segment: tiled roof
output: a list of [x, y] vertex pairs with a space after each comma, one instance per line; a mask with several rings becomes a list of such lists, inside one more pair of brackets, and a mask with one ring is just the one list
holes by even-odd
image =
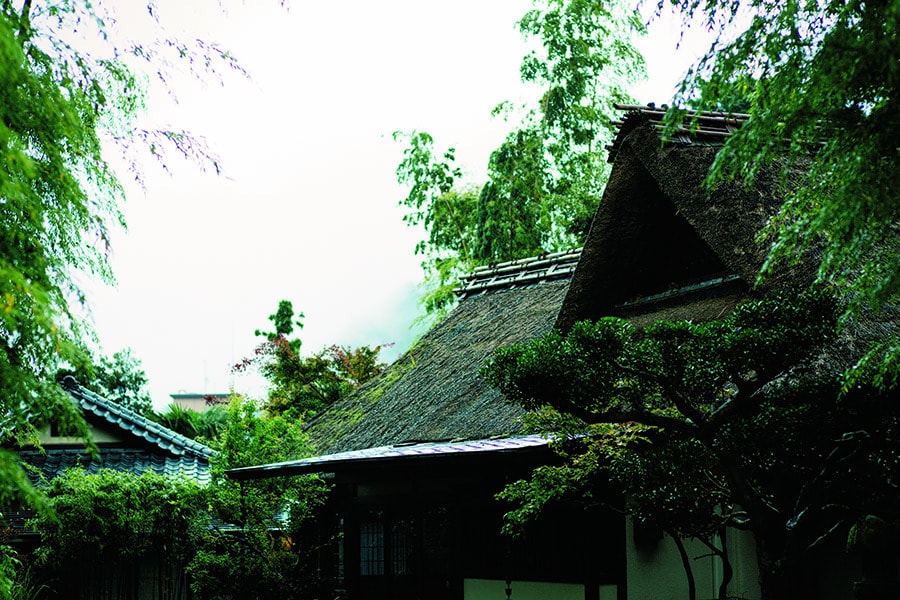
[[209, 466], [206, 458], [195, 456], [173, 456], [149, 450], [122, 448], [101, 448], [99, 457], [96, 461], [82, 449], [72, 448], [46, 448], [44, 452], [36, 450], [19, 450], [19, 457], [27, 464], [39, 470], [43, 477], [48, 480], [60, 475], [65, 469], [79, 466], [84, 468], [87, 473], [95, 473], [102, 468], [139, 474], [149, 471], [162, 475], [173, 476], [181, 475], [202, 484], [209, 483]]
[[138, 474], [150, 471], [163, 475], [182, 475], [202, 483], [209, 483], [209, 459], [215, 453], [211, 448], [179, 434], [132, 411], [105, 399], [81, 386], [71, 377], [66, 377], [62, 385], [83, 410], [87, 418], [99, 418], [141, 440], [130, 447], [126, 444], [100, 445], [98, 458], [94, 459], [81, 448], [65, 448], [46, 446], [43, 450], [25, 449], [17, 451], [23, 462], [35, 468], [43, 478], [49, 480], [59, 475], [67, 468], [80, 466], [90, 473], [106, 468]]
[[349, 451], [285, 462], [233, 469], [225, 472], [228, 476], [239, 480], [271, 477], [316, 472], [323, 473], [334, 472], [344, 467], [356, 467], [391, 461], [405, 461], [426, 458], [470, 456], [515, 452], [547, 446], [550, 441], [541, 435], [529, 435], [494, 439], [441, 442], [411, 443]]
[[175, 432], [136, 413], [115, 403], [109, 401], [79, 385], [70, 375], [63, 380], [63, 385], [72, 397], [78, 402], [82, 409], [95, 415], [153, 444], [177, 457], [181, 456], [208, 459], [214, 452], [211, 448]]
[[[701, 112], [688, 110], [684, 113], [684, 124], [669, 132], [668, 143], [699, 145], [720, 145], [749, 118], [749, 114], [706, 111]], [[637, 105], [615, 104], [615, 108], [626, 113], [621, 121], [613, 121], [618, 128], [618, 133], [613, 143], [606, 148], [609, 152], [608, 162], [614, 162], [624, 136], [637, 126], [649, 123], [661, 132], [665, 129], [664, 119], [669, 108], [665, 104], [657, 108], [653, 103], [643, 106]]]
[[458, 297], [462, 299], [485, 292], [526, 287], [541, 283], [570, 278], [577, 264], [581, 253], [581, 248], [563, 252], [542, 254], [534, 257], [520, 259], [479, 267], [461, 278], [462, 286], [455, 291]]

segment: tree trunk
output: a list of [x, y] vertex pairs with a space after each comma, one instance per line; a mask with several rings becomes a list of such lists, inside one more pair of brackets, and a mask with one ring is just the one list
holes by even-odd
[[679, 552], [686, 577], [687, 577], [688, 591], [688, 600], [696, 600], [696, 585], [690, 561], [684, 545], [682, 541], [676, 533], [672, 532], [667, 532], [674, 542]]
[[[795, 600], [799, 598], [818, 598], [817, 582], [810, 575], [810, 571], [806, 569], [800, 560], [788, 560], [781, 548], [785, 547], [785, 533], [779, 524], [770, 528], [767, 534], [761, 533], [754, 527], [753, 532], [757, 547], [757, 556], [760, 578], [761, 596], [763, 600]], [[776, 549], [771, 551], [773, 544]]]

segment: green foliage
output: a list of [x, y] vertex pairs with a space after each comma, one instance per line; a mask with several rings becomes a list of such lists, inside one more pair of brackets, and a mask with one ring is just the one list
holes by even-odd
[[522, 81], [541, 85], [545, 90], [541, 98], [539, 132], [543, 141], [548, 163], [543, 172], [547, 185], [547, 201], [554, 219], [553, 224], [579, 243], [585, 238], [608, 175], [605, 146], [613, 140], [613, 103], [632, 102], [627, 86], [645, 76], [644, 59], [633, 44], [634, 36], [646, 31], [633, 3], [624, 1], [606, 2], [595, 0], [537, 0], [534, 7], [519, 22], [520, 32], [542, 44], [523, 59], [521, 70]]
[[74, 377], [79, 384], [103, 397], [143, 416], [152, 417], [153, 413], [152, 400], [148, 389], [149, 382], [140, 361], [129, 347], [108, 356], [95, 357], [89, 350], [85, 350], [85, 363], [64, 367], [57, 370], [56, 381], [63, 382], [68, 375]]
[[125, 472], [102, 469], [96, 474], [90, 475], [81, 470], [71, 469], [51, 482], [47, 493], [54, 507], [56, 519], [39, 519], [37, 525], [42, 537], [42, 545], [53, 549], [49, 557], [58, 562], [120, 558], [133, 559], [164, 550], [175, 559], [183, 558], [190, 550], [188, 537], [183, 534], [188, 531], [202, 506], [201, 488], [190, 480], [161, 476], [149, 471], [140, 476]]
[[232, 368], [239, 373], [256, 365], [272, 385], [266, 410], [275, 415], [282, 415], [302, 419], [331, 404], [363, 383], [381, 373], [386, 365], [377, 359], [382, 346], [352, 348], [332, 345], [311, 356], [303, 356], [298, 352], [302, 341], [285, 337], [293, 330], [290, 326], [293, 310], [290, 301], [280, 301], [278, 314], [270, 316], [271, 320], [289, 325], [273, 333], [261, 334], [258, 330], [256, 335], [267, 335], [268, 341], [255, 348], [253, 357], [244, 359]]
[[900, 474], [900, 416], [895, 403], [896, 390], [881, 392], [860, 382], [848, 390], [841, 372], [830, 363], [844, 357], [822, 355], [823, 348], [842, 353], [833, 335], [841, 308], [827, 291], [811, 290], [744, 302], [723, 320], [704, 324], [660, 322], [641, 331], [617, 317], [576, 324], [568, 334], [553, 332], [529, 343], [499, 350], [483, 372], [487, 379], [526, 408], [543, 411], [535, 421], [545, 428], [556, 426], [569, 445], [583, 446], [580, 453], [569, 451], [569, 462], [555, 472], [541, 472], [532, 482], [508, 488], [504, 496], [519, 503], [507, 518], [511, 528], [539, 513], [542, 506], [569, 494], [584, 494], [579, 484], [600, 471], [628, 497], [627, 509], [637, 520], [679, 535], [709, 539], [725, 525], [751, 529], [756, 538], [763, 572], [789, 577], [791, 565], [827, 541], [847, 532], [851, 524], [868, 514], [897, 519], [898, 494], [893, 483]]
[[[41, 535], [40, 547], [35, 551], [37, 573], [46, 588], [67, 594], [106, 600], [124, 596], [125, 573], [138, 574], [141, 565], [153, 564], [159, 573], [177, 574], [196, 551], [193, 532], [206, 524], [204, 489], [189, 479], [166, 477], [148, 471], [142, 475], [104, 469], [90, 475], [79, 469], [71, 469], [50, 483], [47, 493], [54, 510], [54, 517], [40, 517], [32, 524]], [[168, 576], [144, 585], [166, 598], [178, 598], [181, 581], [176, 577]]]
[[[424, 132], [394, 133], [394, 140], [408, 142], [397, 171], [398, 182], [409, 187], [409, 194], [399, 203], [409, 209], [404, 222], [425, 228], [428, 238], [417, 245], [416, 252], [425, 256], [426, 292], [423, 304], [427, 314], [439, 314], [453, 304], [458, 277], [476, 266], [570, 248], [583, 242], [608, 175], [604, 146], [612, 137], [611, 115], [614, 102], [631, 101], [625, 87], [644, 73], [644, 61], [631, 42], [634, 34], [644, 29], [636, 12], [624, 0], [610, 3], [593, 0], [539, 0], [518, 24], [521, 32], [541, 45], [522, 60], [521, 79], [545, 88], [539, 107], [526, 109], [524, 118], [489, 157], [488, 180], [480, 189], [462, 186], [453, 147], [438, 156], [431, 136]], [[511, 111], [508, 102], [495, 108], [495, 115]]]
[[[61, 362], [79, 363], [85, 360], [81, 342], [86, 332], [71, 309], [83, 298], [73, 274], [78, 270], [109, 279], [105, 250], [110, 227], [122, 220], [115, 206], [122, 190], [103, 158], [96, 121], [110, 109], [100, 77], [105, 65], [88, 64], [81, 56], [73, 55], [54, 37], [41, 37], [38, 27], [43, 21], [30, 15], [30, 2], [20, 11], [7, 2], [0, 9], [0, 70], [4, 82], [0, 96], [0, 155], [0, 352], [0, 406], [4, 415], [3, 442], [18, 445], [36, 443], [36, 427], [53, 420], [61, 420], [84, 436], [88, 430], [67, 395], [52, 377]], [[4, 495], [34, 500], [35, 494], [10, 455], [4, 453], [1, 485]], [[74, 10], [69, 4], [57, 8], [64, 12]]]
[[[305, 316], [302, 312], [297, 314], [297, 321], [293, 322], [294, 312], [292, 304], [289, 300], [281, 300], [275, 313], [267, 317], [273, 324], [276, 329], [272, 332], [266, 332], [256, 329], [253, 335], [264, 337], [270, 342], [274, 342], [280, 338], [286, 338], [293, 332], [295, 324], [298, 329], [303, 329], [303, 324], [302, 320]], [[294, 339], [289, 342], [293, 351], [297, 352], [301, 343], [299, 339]]]
[[[5, 446], [37, 445], [37, 428], [52, 421], [86, 439], [89, 430], [69, 396], [53, 378], [60, 367], [80, 368], [90, 360], [86, 348], [92, 334], [82, 315], [85, 297], [80, 286], [89, 276], [111, 283], [112, 276], [107, 262], [111, 230], [124, 224], [119, 207], [124, 197], [123, 186], [105, 158], [110, 150], [121, 150], [131, 167], [137, 167], [136, 148], [147, 149], [165, 165], [168, 149], [217, 165], [203, 146], [185, 132], [137, 130], [132, 118], [143, 106], [141, 76], [136, 73], [152, 59], [154, 71], [164, 82], [172, 62], [195, 62], [194, 71], [213, 71], [221, 58], [226, 67], [235, 66], [228, 54], [200, 41], [186, 44], [164, 34], [154, 46], [121, 39], [114, 19], [101, 4], [79, 0], [30, 0], [0, 3], [0, 203], [0, 411], [3, 415], [2, 441]], [[12, 453], [0, 453], [0, 500], [39, 504], [41, 495], [32, 488]], [[9, 581], [0, 573], [0, 588]]]
[[224, 472], [229, 469], [298, 459], [310, 456], [314, 453], [307, 435], [303, 431], [302, 421], [279, 416], [265, 415], [256, 403], [236, 397], [228, 406], [229, 421], [214, 443], [217, 452], [210, 462], [213, 483], [217, 489], [216, 512], [224, 521], [248, 527], [280, 528], [285, 524], [277, 520], [278, 514], [285, 510], [296, 511], [297, 525], [309, 516], [324, 488], [318, 477], [276, 478], [257, 480], [240, 484], [226, 477]]
[[13, 548], [5, 544], [0, 546], [0, 600], [38, 600], [46, 589], [44, 585], [38, 582], [31, 566], [21, 559]]
[[152, 415], [152, 419], [171, 430], [192, 439], [197, 439], [203, 443], [212, 444], [226, 426], [228, 418], [228, 411], [221, 405], [212, 405], [202, 412], [198, 412], [184, 407], [173, 402], [161, 413]]
[[[821, 281], [832, 281], [850, 291], [845, 320], [865, 307], [876, 309], [897, 300], [900, 293], [900, 210], [895, 191], [900, 185], [900, 159], [894, 134], [900, 124], [900, 104], [896, 82], [900, 75], [900, 6], [895, 2], [751, 2], [750, 18], [743, 21], [737, 36], [721, 26], [734, 20], [742, 3], [724, 1], [673, 0], [687, 16], [702, 15], [712, 28], [732, 37], [719, 40], [683, 82], [679, 100], [698, 100], [700, 107], [714, 107], [732, 95], [737, 81], [750, 101], [750, 120], [728, 139], [708, 175], [710, 185], [727, 178], [751, 179], [762, 169], [781, 160], [785, 177], [803, 179], [790, 190], [780, 211], [763, 235], [773, 245], [762, 274], [770, 272], [778, 263], [796, 260], [812, 247], [824, 253], [818, 274]], [[879, 356], [882, 368], [890, 368], [900, 343], [896, 336]]]
[[13, 589], [16, 584], [15, 580], [17, 575], [17, 571], [20, 566], [20, 562], [15, 556], [14, 550], [8, 546], [4, 545], [0, 547], [0, 599], [5, 600], [11, 599]]
[[227, 469], [303, 458], [312, 454], [312, 449], [300, 421], [277, 416], [265, 416], [255, 403], [235, 398], [228, 407], [228, 425], [216, 441], [217, 453], [211, 462], [213, 485], [209, 505], [218, 520], [232, 524], [232, 531], [209, 527], [200, 532], [200, 548], [187, 569], [193, 578], [192, 589], [198, 600], [252, 599], [277, 597], [290, 598], [302, 597], [315, 574], [297, 567], [298, 560], [315, 549], [317, 541], [306, 533], [306, 527], [324, 500], [328, 487], [318, 476], [261, 479], [239, 483], [224, 476]]
[[504, 142], [490, 156], [488, 168], [488, 181], [482, 188], [477, 202], [475, 264], [485, 264], [510, 260], [538, 254], [546, 247], [551, 247], [549, 236], [553, 230], [551, 224], [551, 206], [547, 201], [547, 181], [550, 168], [545, 151], [543, 138], [538, 128], [523, 128], [509, 134]]
[[125, 573], [133, 573], [135, 565], [162, 560], [157, 572], [169, 574], [155, 582], [162, 597], [174, 598], [183, 582], [179, 574], [189, 573], [192, 595], [198, 599], [302, 598], [315, 575], [297, 564], [318, 542], [305, 531], [328, 490], [318, 477], [279, 478], [239, 483], [225, 477], [225, 469], [304, 457], [312, 453], [300, 422], [265, 416], [254, 403], [235, 398], [227, 409], [227, 423], [213, 443], [219, 450], [211, 460], [212, 485], [204, 487], [185, 479], [159, 476], [150, 472], [140, 475], [104, 469], [93, 475], [74, 469], [51, 482], [48, 491], [52, 510], [38, 518], [35, 524], [42, 533], [39, 564], [44, 580], [55, 589], [73, 591], [88, 585], [94, 598], [116, 598]]
[[96, 367], [96, 378], [97, 392], [105, 398], [121, 405], [141, 415], [147, 416], [153, 413], [152, 402], [148, 388], [149, 382], [139, 359], [135, 357], [131, 349], [127, 348], [116, 352], [110, 357], [101, 357]]
[[457, 182], [462, 176], [461, 170], [454, 165], [455, 149], [451, 147], [438, 156], [434, 147], [434, 141], [430, 133], [414, 131], [408, 134], [398, 131], [393, 134], [394, 141], [408, 143], [396, 171], [398, 183], [409, 186], [409, 194], [399, 203], [409, 210], [402, 219], [410, 226], [424, 228], [429, 238], [416, 244], [415, 253], [423, 256], [422, 268], [425, 274], [425, 296], [422, 301], [426, 314], [437, 313], [447, 309], [454, 301], [453, 289], [457, 284], [459, 275], [473, 264], [476, 241], [476, 214], [478, 198], [478, 190], [459, 187]]

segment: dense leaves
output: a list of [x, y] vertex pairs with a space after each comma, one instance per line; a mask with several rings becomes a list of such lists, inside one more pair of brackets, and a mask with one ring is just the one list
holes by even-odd
[[520, 109], [506, 102], [495, 108], [495, 115], [524, 114], [498, 148], [490, 154], [486, 182], [478, 189], [461, 184], [462, 172], [455, 164], [455, 149], [438, 152], [430, 135], [423, 132], [395, 133], [395, 140], [408, 142], [397, 171], [398, 182], [409, 187], [408, 196], [399, 203], [407, 208], [406, 223], [424, 227], [429, 237], [417, 245], [416, 252], [423, 255], [427, 291], [423, 303], [428, 313], [439, 313], [453, 304], [452, 290], [461, 274], [476, 266], [571, 248], [583, 242], [608, 175], [604, 144], [611, 140], [613, 103], [631, 100], [626, 86], [643, 75], [644, 61], [633, 45], [633, 36], [644, 28], [629, 1], [601, 2], [594, 0], [538, 0], [518, 24], [523, 35], [536, 42], [535, 47], [522, 61], [521, 79], [541, 87], [540, 102]]
[[105, 398], [139, 414], [153, 418], [153, 408], [149, 390], [149, 381], [140, 361], [129, 347], [108, 356], [93, 357], [89, 352], [87, 362], [77, 366], [59, 369], [56, 374], [56, 380], [61, 382], [68, 376], [73, 376], [79, 384]]
[[[786, 176], [797, 178], [794, 166], [802, 165], [804, 173], [764, 235], [773, 246], [764, 273], [781, 261], [793, 261], [813, 246], [824, 253], [819, 272], [820, 280], [836, 282], [850, 290], [847, 317], [865, 307], [876, 310], [889, 302], [896, 302], [900, 291], [900, 205], [895, 194], [900, 184], [900, 156], [895, 133], [900, 125], [900, 101], [897, 84], [900, 74], [900, 6], [896, 2], [828, 1], [749, 2], [672, 0], [688, 16], [702, 17], [711, 27], [725, 33], [683, 83], [679, 100], [698, 100], [701, 107], [716, 107], [734, 96], [736, 88], [749, 102], [750, 119], [726, 143], [710, 172], [710, 184], [730, 177], [749, 179], [773, 161], [781, 161]], [[898, 382], [900, 343], [897, 337], [874, 349], [868, 362], [887, 371], [885, 383]]]
[[[840, 308], [828, 292], [804, 291], [745, 302], [723, 320], [704, 324], [660, 322], [641, 331], [617, 317], [576, 324], [568, 334], [554, 332], [524, 345], [499, 350], [484, 374], [508, 396], [545, 415], [560, 414], [559, 428], [572, 443], [583, 445], [583, 453], [560, 468], [570, 476], [557, 478], [562, 492], [584, 493], [574, 482], [597, 475], [598, 467], [628, 495], [627, 509], [639, 520], [678, 535], [710, 539], [725, 525], [750, 529], [756, 538], [767, 594], [795, 593], [803, 583], [791, 578], [800, 564], [825, 544], [840, 545], [853, 524], [873, 513], [888, 522], [897, 519], [900, 466], [900, 416], [894, 402], [896, 391], [880, 391], [869, 386], [846, 387], [840, 365], [849, 360], [834, 333]], [[539, 511], [533, 508], [561, 494], [541, 488], [550, 479], [543, 473], [541, 485], [508, 489], [506, 497], [522, 503], [511, 515], [513, 523]], [[543, 418], [541, 425], [552, 427], [553, 419]], [[570, 423], [573, 416], [583, 423], [579, 428]]]
[[53, 480], [47, 492], [56, 515], [52, 518], [40, 518], [34, 524], [41, 535], [37, 565], [44, 586], [59, 597], [72, 594], [102, 600], [127, 596], [125, 573], [137, 573], [141, 564], [150, 566], [171, 576], [155, 580], [156, 590], [162, 597], [176, 598], [184, 582], [176, 576], [196, 550], [192, 533], [206, 524], [204, 490], [194, 482], [185, 479], [165, 477], [148, 472], [141, 476], [106, 469], [90, 475], [79, 469], [72, 469]]
[[187, 437], [209, 444], [218, 437], [227, 424], [229, 416], [226, 407], [221, 404], [215, 404], [207, 407], [201, 413], [173, 402], [163, 412], [152, 415], [151, 419], [159, 423], [169, 429]]
[[[111, 231], [124, 224], [119, 208], [124, 196], [123, 187], [107, 160], [109, 152], [119, 150], [139, 181], [138, 156], [146, 149], [165, 166], [167, 149], [219, 167], [199, 142], [184, 131], [151, 131], [138, 128], [133, 117], [143, 106], [143, 75], [148, 69], [164, 83], [174, 65], [188, 63], [194, 74], [235, 66], [229, 54], [200, 40], [184, 43], [161, 32], [154, 8], [150, 12], [150, 35], [160, 37], [149, 44], [123, 38], [115, 19], [102, 4], [84, 1], [28, 0], [0, 3], [0, 271], [0, 433], [4, 446], [37, 445], [37, 428], [52, 422], [87, 439], [87, 427], [70, 398], [53, 377], [61, 367], [79, 369], [91, 360], [86, 349], [93, 336], [84, 320], [82, 283], [91, 276], [110, 283], [112, 277], [107, 260]], [[42, 509], [41, 497], [31, 486], [13, 453], [0, 451], [0, 501], [5, 507], [20, 501]], [[0, 588], [7, 585], [0, 571]]]
[[[121, 188], [102, 155], [98, 121], [110, 108], [104, 83], [119, 80], [128, 73], [107, 70], [108, 63], [95, 64], [75, 53], [55, 36], [41, 36], [39, 27], [71, 18], [72, 6], [58, 7], [56, 20], [44, 13], [32, 14], [30, 1], [20, 11], [9, 3], [0, 5], [0, 72], [4, 82], [0, 91], [0, 297], [0, 404], [3, 416], [2, 434], [7, 445], [35, 442], [35, 427], [57, 418], [84, 435], [86, 430], [67, 395], [54, 381], [54, 373], [60, 362], [79, 363], [85, 360], [82, 343], [85, 332], [72, 308], [83, 298], [74, 278], [76, 269], [110, 279], [105, 257], [110, 228], [122, 220], [115, 203], [121, 198]], [[0, 453], [0, 488], [5, 496], [32, 497], [10, 453]], [[89, 9], [84, 16], [94, 18]]]
[[198, 551], [187, 569], [192, 577], [192, 590], [198, 600], [214, 600], [305, 597], [314, 575], [298, 567], [298, 559], [316, 550], [317, 539], [306, 535], [306, 527], [324, 500], [328, 486], [316, 476], [262, 479], [239, 483], [224, 476], [227, 469], [303, 458], [313, 453], [301, 421], [282, 417], [261, 415], [261, 405], [236, 398], [228, 407], [229, 421], [215, 442], [218, 452], [211, 462], [212, 476], [209, 504], [217, 521], [227, 523], [227, 527], [208, 527], [198, 532]]
[[302, 458], [312, 453], [301, 423], [277, 417], [263, 417], [257, 404], [235, 398], [227, 410], [227, 418], [218, 436], [209, 442], [219, 450], [211, 460], [212, 485], [205, 487], [184, 478], [103, 470], [93, 475], [74, 468], [51, 482], [47, 494], [53, 512], [41, 516], [34, 524], [42, 536], [38, 552], [41, 581], [61, 596], [75, 594], [100, 599], [125, 597], [146, 568], [144, 587], [154, 585], [154, 593], [167, 598], [184, 597], [188, 584], [196, 599], [303, 598], [314, 576], [298, 566], [298, 560], [315, 549], [316, 538], [306, 535], [306, 526], [324, 499], [327, 488], [317, 477], [280, 478], [238, 483], [224, 476], [228, 468]]
[[244, 359], [233, 367], [234, 371], [241, 372], [256, 366], [271, 384], [266, 410], [271, 414], [303, 419], [333, 403], [365, 382], [382, 372], [386, 365], [378, 360], [382, 346], [352, 348], [333, 345], [309, 356], [300, 355], [301, 339], [287, 337], [293, 330], [294, 324], [302, 328], [302, 312], [295, 323], [292, 305], [289, 301], [283, 300], [279, 303], [278, 311], [269, 317], [276, 326], [276, 331], [268, 333], [257, 331], [257, 335], [265, 336], [268, 340], [255, 349], [253, 357]]

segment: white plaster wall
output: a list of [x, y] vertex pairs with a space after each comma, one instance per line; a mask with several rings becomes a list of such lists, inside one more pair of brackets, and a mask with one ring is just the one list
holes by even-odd
[[[39, 432], [39, 440], [42, 446], [84, 446], [85, 442], [81, 438], [65, 436], [51, 436], [51, 425], [45, 425]], [[123, 437], [108, 429], [94, 426], [90, 426], [92, 436], [94, 443], [117, 443], [123, 441]]]
[[[688, 583], [677, 547], [669, 536], [664, 536], [651, 550], [639, 550], [633, 542], [633, 523], [629, 517], [626, 528], [627, 590], [628, 600], [682, 600], [687, 597]], [[725, 537], [730, 561], [734, 570], [734, 575], [728, 591], [730, 595], [751, 600], [759, 600], [760, 594], [753, 538], [746, 532], [729, 530]], [[717, 557], [707, 556], [711, 553], [706, 546], [694, 540], [683, 540], [689, 557], [699, 600], [713, 599], [717, 597], [722, 575], [721, 562]]]
[[[511, 587], [514, 600], [584, 600], [585, 594], [584, 586], [579, 584], [513, 581]], [[463, 587], [464, 591], [464, 600], [497, 600], [506, 598], [506, 582], [499, 580], [473, 579], [465, 579]], [[608, 596], [609, 600], [615, 600], [616, 596], [613, 588], [613, 594]], [[608, 600], [602, 594], [600, 600]]]

